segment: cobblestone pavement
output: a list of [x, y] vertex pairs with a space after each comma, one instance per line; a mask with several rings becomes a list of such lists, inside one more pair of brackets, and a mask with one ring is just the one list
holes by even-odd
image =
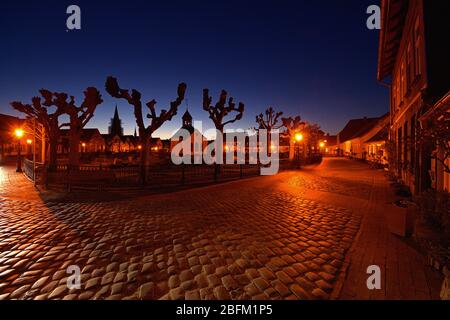
[[[320, 176], [323, 165], [312, 171], [287, 172], [271, 177], [262, 177], [169, 194], [147, 196], [134, 199], [108, 202], [43, 202], [26, 178], [0, 167], [0, 299], [328, 299], [335, 292], [347, 252], [352, 245], [361, 223], [362, 213], [349, 207], [312, 199], [305, 190], [325, 190], [345, 194], [355, 194], [354, 186]], [[67, 285], [67, 267], [75, 264], [81, 268], [81, 288], [68, 290]], [[325, 167], [333, 164], [335, 160], [328, 160]], [[363, 191], [359, 198], [366, 198]]]
[[[303, 175], [309, 179], [318, 177], [317, 182], [322, 180], [327, 184], [328, 189], [321, 186], [307, 189], [302, 196], [311, 200], [324, 201], [330, 205], [341, 206], [363, 214], [363, 218], [360, 229], [351, 249], [347, 252], [343, 270], [340, 274], [340, 278], [334, 292], [339, 299], [439, 299], [439, 294], [443, 281], [442, 275], [429, 266], [424, 256], [416, 250], [411, 240], [396, 236], [389, 231], [389, 216], [398, 214], [398, 208], [392, 204], [397, 198], [381, 170], [368, 170], [367, 166], [356, 161], [350, 161], [343, 159], [335, 159], [325, 162], [322, 166], [309, 170], [305, 170]], [[368, 277], [367, 266], [375, 265], [379, 267], [381, 272], [381, 290], [368, 290], [366, 282]]]

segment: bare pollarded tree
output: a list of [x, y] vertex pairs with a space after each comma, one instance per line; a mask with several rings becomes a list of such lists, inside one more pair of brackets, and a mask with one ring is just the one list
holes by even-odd
[[[242, 119], [243, 114], [245, 106], [240, 101], [237, 108], [232, 97], [228, 98], [228, 104], [227, 101], [227, 92], [224, 90], [222, 90], [218, 101], [215, 105], [212, 105], [212, 99], [209, 95], [209, 90], [204, 88], [203, 93], [203, 109], [209, 113], [209, 117], [213, 122], [217, 130], [218, 130], [223, 134], [225, 126], [235, 122]], [[227, 115], [228, 116], [233, 112], [238, 113], [235, 116], [226, 120]]]
[[[37, 96], [32, 98], [31, 104], [27, 104], [17, 101], [11, 102], [10, 105], [15, 109], [25, 114], [29, 117], [35, 119], [39, 124], [43, 126], [46, 138], [46, 140], [41, 142], [48, 144], [49, 156], [49, 169], [52, 170], [57, 166], [57, 147], [60, 134], [59, 118], [64, 112], [63, 108], [59, 107], [52, 113], [50, 114], [47, 106], [42, 105], [41, 98]], [[42, 89], [40, 92], [42, 96], [49, 90]]]
[[[36, 119], [45, 128], [49, 141], [49, 161], [50, 169], [53, 169], [57, 163], [57, 147], [61, 127], [69, 127], [69, 167], [72, 169], [79, 167], [79, 147], [82, 130], [92, 117], [97, 106], [103, 102], [99, 91], [93, 87], [89, 87], [84, 92], [84, 100], [80, 106], [75, 106], [75, 98], [72, 96], [69, 97], [66, 93], [54, 92], [44, 89], [39, 90], [43, 100], [39, 97], [33, 97], [31, 105], [18, 102], [11, 102], [12, 107]], [[59, 125], [58, 117], [64, 114], [69, 115], [70, 122]], [[48, 112], [49, 107], [56, 107], [56, 112], [49, 114]]]
[[141, 165], [141, 179], [144, 184], [146, 181], [146, 170], [145, 168], [148, 164], [148, 156], [150, 143], [150, 139], [153, 133], [163, 125], [165, 121], [170, 121], [177, 113], [178, 108], [184, 99], [186, 88], [186, 83], [179, 83], [177, 91], [177, 97], [174, 101], [170, 102], [170, 106], [169, 110], [162, 109], [159, 115], [156, 114], [156, 101], [152, 100], [146, 103], [146, 105], [150, 112], [146, 117], [151, 120], [148, 126], [145, 125], [142, 108], [141, 93], [135, 89], [130, 90], [120, 88], [117, 79], [111, 76], [109, 76], [106, 80], [105, 86], [108, 93], [113, 97], [121, 99], [125, 99], [128, 103], [134, 107], [134, 113], [140, 140], [142, 144]]
[[[284, 126], [281, 122], [279, 125], [279, 119], [283, 114], [283, 112], [275, 112], [273, 108], [269, 107], [270, 108], [266, 109], [265, 114], [261, 113], [261, 114], [256, 116], [256, 122], [259, 126], [254, 130], [260, 130], [262, 129], [267, 130], [267, 137], [268, 145], [271, 146], [271, 134], [272, 130], [277, 130]], [[268, 150], [269, 154], [270, 152], [270, 147]]]
[[296, 134], [302, 134], [306, 124], [302, 121], [300, 116], [297, 116], [295, 117], [282, 118], [282, 122], [284, 127], [286, 128], [286, 132], [285, 134], [289, 139], [289, 159], [293, 160], [295, 155], [295, 152], [300, 152], [295, 150], [298, 148], [294, 147], [296, 142], [298, 147], [298, 143], [295, 138]]
[[256, 130], [261, 129], [265, 129], [270, 133], [271, 130], [276, 129], [280, 129], [283, 125], [282, 123], [278, 125], [279, 119], [283, 114], [283, 112], [275, 112], [273, 108], [269, 107], [265, 112], [265, 116], [262, 112], [260, 115], [256, 116], [256, 123], [258, 124], [258, 128], [255, 128]]
[[293, 139], [296, 133], [301, 133], [304, 129], [306, 124], [302, 121], [300, 116], [293, 117], [283, 118], [282, 117], [282, 122], [287, 131], [287, 135], [292, 139]]
[[84, 99], [80, 106], [76, 106], [74, 96], [69, 96], [65, 93], [53, 92], [46, 90], [41, 90], [41, 93], [44, 99], [43, 105], [47, 107], [55, 106], [57, 109], [62, 111], [69, 116], [69, 123], [62, 124], [60, 127], [69, 126], [69, 168], [76, 171], [79, 167], [79, 157], [80, 139], [83, 129], [92, 118], [97, 107], [99, 105], [103, 102], [100, 92], [94, 87], [88, 87], [84, 92]]

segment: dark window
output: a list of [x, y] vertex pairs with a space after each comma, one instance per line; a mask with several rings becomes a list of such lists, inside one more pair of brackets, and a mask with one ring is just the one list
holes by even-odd
[[408, 163], [408, 122], [405, 122], [404, 126], [403, 135], [404, 139], [404, 143], [403, 160], [404, 167], [405, 169]]
[[421, 49], [422, 41], [420, 31], [420, 21], [418, 17], [415, 24], [414, 33], [414, 66], [415, 76], [419, 76], [421, 73]]
[[402, 163], [402, 128], [398, 128], [397, 135], [397, 165], [399, 174], [401, 173]]
[[411, 172], [414, 173], [416, 165], [416, 120], [416, 115], [413, 115], [411, 118], [411, 151], [410, 158]]
[[412, 84], [414, 80], [415, 76], [414, 65], [415, 64], [414, 57], [414, 50], [411, 43], [414, 41], [412, 41], [408, 44], [407, 49], [407, 85], [408, 89]]

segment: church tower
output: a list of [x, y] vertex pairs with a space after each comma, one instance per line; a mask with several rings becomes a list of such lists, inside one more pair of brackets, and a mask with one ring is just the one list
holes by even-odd
[[123, 136], [123, 133], [122, 122], [119, 116], [118, 111], [117, 105], [116, 104], [114, 115], [110, 122], [110, 125], [108, 130], [110, 135], [114, 136], [115, 135]]
[[183, 127], [192, 127], [192, 117], [188, 111], [187, 109], [186, 111], [182, 117]]
[[180, 128], [188, 130], [191, 134], [194, 132], [194, 128], [192, 124], [192, 119], [193, 119], [187, 109], [186, 111], [182, 117], [182, 127]]

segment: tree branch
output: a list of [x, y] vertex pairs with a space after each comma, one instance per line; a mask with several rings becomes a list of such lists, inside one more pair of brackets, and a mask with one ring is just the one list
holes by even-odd
[[[227, 92], [223, 89], [220, 94], [219, 99], [215, 105], [211, 105], [212, 99], [209, 95], [209, 90], [204, 88], [203, 93], [203, 109], [209, 113], [209, 117], [213, 122], [217, 130], [223, 131], [225, 125], [233, 123], [238, 120], [242, 119], [243, 114], [244, 110], [244, 104], [240, 102], [237, 109], [232, 97], [228, 98], [228, 103], [226, 106], [227, 100]], [[224, 118], [233, 111], [239, 113], [235, 117], [229, 120], [224, 122]]]
[[139, 91], [133, 89], [131, 95], [130, 94], [128, 89], [124, 89], [120, 88], [117, 79], [111, 76], [109, 76], [106, 81], [105, 86], [107, 92], [113, 97], [120, 99], [125, 99], [129, 104], [134, 106], [134, 112], [135, 118], [140, 134], [144, 134], [145, 130], [146, 130], [143, 118], [142, 110], [141, 95]]

